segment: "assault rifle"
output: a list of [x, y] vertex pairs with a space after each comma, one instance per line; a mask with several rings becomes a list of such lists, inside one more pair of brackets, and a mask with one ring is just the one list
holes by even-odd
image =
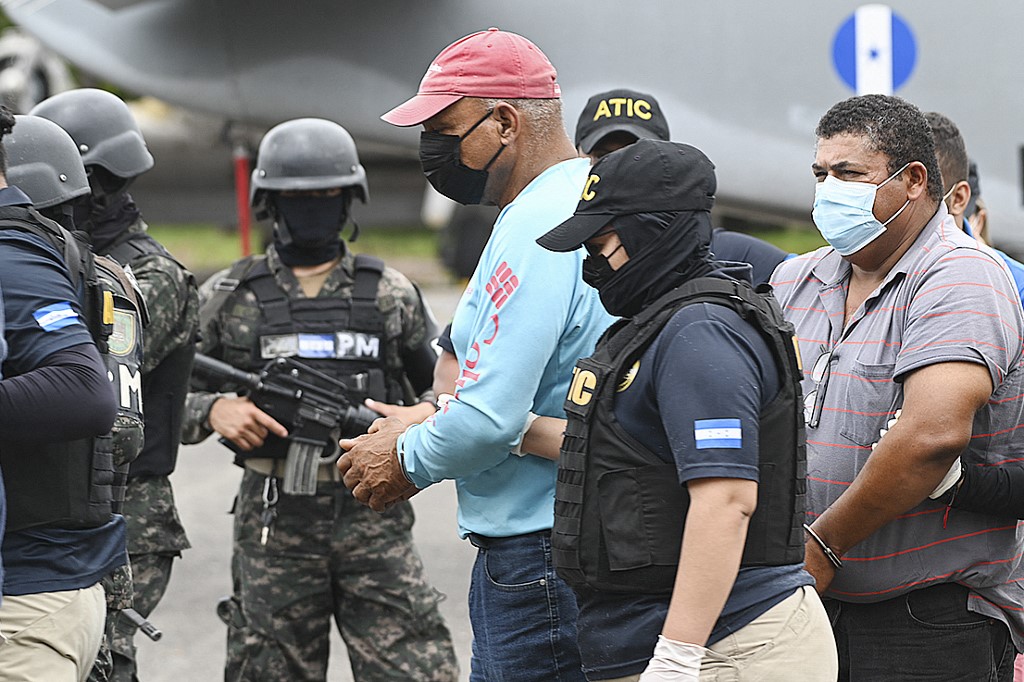
[[[300, 495], [315, 495], [319, 465], [334, 462], [340, 454], [337, 439], [363, 434], [379, 414], [362, 405], [354, 404], [348, 399], [349, 388], [345, 383], [292, 358], [284, 357], [273, 359], [258, 373], [246, 372], [203, 354], [196, 354], [194, 365], [196, 370], [213, 378], [232, 383], [248, 390], [247, 396], [254, 404], [288, 429], [288, 448], [282, 485], [284, 493]], [[238, 454], [244, 454], [240, 447], [221, 437], [220, 442]]]
[[142, 615], [132, 608], [121, 609], [120, 613], [124, 616], [150, 639], [155, 642], [160, 640], [164, 634], [158, 629]]

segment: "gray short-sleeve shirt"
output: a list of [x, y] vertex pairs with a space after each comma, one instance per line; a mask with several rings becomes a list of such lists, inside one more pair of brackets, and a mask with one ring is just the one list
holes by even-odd
[[[941, 202], [936, 214], [879, 287], [864, 302], [844, 331], [845, 302], [851, 265], [829, 246], [782, 263], [771, 280], [787, 319], [795, 325], [804, 369], [805, 414], [807, 418], [809, 515], [815, 519], [845, 491], [871, 454], [871, 445], [903, 401], [902, 382], [915, 369], [941, 362], [975, 362], [987, 367], [995, 388], [988, 404], [975, 415], [972, 439], [962, 458], [967, 465], [986, 466], [1022, 458], [1024, 373], [1021, 360], [1024, 325], [1019, 299], [1004, 264], [957, 228]], [[971, 610], [993, 615], [1024, 629], [1020, 608], [1023, 593], [1015, 581], [1024, 577], [1019, 567], [1024, 533], [1015, 519], [992, 517], [950, 508], [927, 499], [849, 551], [828, 595], [846, 601], [875, 602], [940, 582], [959, 582], [972, 588]]]

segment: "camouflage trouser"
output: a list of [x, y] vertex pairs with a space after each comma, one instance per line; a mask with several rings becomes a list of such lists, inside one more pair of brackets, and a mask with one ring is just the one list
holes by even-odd
[[346, 644], [355, 679], [361, 682], [386, 681], [455, 682], [458, 668], [449, 632], [436, 606], [442, 596], [426, 582], [421, 561], [412, 542], [413, 511], [408, 503], [397, 505], [382, 516], [357, 503], [342, 483], [320, 483], [315, 497], [280, 495], [276, 517], [265, 546], [260, 543], [265, 476], [246, 470], [236, 502], [234, 552], [232, 565], [235, 602], [223, 604], [220, 613], [230, 622], [225, 680], [326, 680], [330, 624], [332, 615]]
[[108, 682], [113, 679], [114, 659], [111, 644], [113, 637], [113, 625], [120, 609], [133, 607], [133, 571], [130, 562], [116, 569], [101, 579], [106, 601], [106, 620], [104, 626], [104, 631], [97, 657], [88, 677], [88, 682]]
[[[167, 588], [174, 558], [190, 546], [179, 520], [170, 483], [167, 476], [132, 478], [127, 485], [123, 514], [127, 518], [128, 544], [134, 584], [134, 609], [147, 619], [162, 598]], [[113, 655], [113, 673], [109, 679], [119, 682], [131, 682], [136, 679], [136, 648], [133, 639], [138, 628], [122, 615], [117, 615], [111, 628], [108, 622], [108, 632], [112, 631], [110, 647]]]

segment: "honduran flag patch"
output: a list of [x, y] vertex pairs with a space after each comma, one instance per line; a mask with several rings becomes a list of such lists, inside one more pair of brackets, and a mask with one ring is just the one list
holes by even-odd
[[694, 421], [694, 434], [697, 449], [726, 448], [738, 449], [742, 447], [741, 419], [707, 419]]
[[42, 307], [34, 312], [33, 316], [37, 323], [44, 331], [49, 332], [55, 331], [74, 324], [78, 321], [78, 315], [72, 308], [69, 302], [61, 302]]

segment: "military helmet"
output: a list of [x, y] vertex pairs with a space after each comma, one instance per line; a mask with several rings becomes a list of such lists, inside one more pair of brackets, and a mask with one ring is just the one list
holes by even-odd
[[17, 115], [12, 132], [4, 137], [2, 141], [7, 157], [6, 179], [9, 184], [17, 187], [27, 194], [36, 208], [46, 208], [67, 202], [78, 197], [90, 194], [90, 187], [84, 166], [74, 141], [67, 132], [55, 123], [41, 117], [29, 115]]
[[106, 91], [90, 88], [80, 88], [59, 93], [37, 104], [29, 113], [51, 120], [68, 132], [75, 141], [85, 166], [98, 166], [123, 179], [132, 178], [139, 175], [153, 167], [154, 162], [137, 123], [128, 107], [120, 98]]
[[263, 218], [267, 216], [266, 192], [315, 190], [352, 187], [356, 195], [365, 203], [368, 199], [368, 188], [365, 169], [359, 162], [357, 151], [351, 135], [339, 124], [324, 119], [300, 118], [279, 124], [266, 133], [260, 144], [255, 167], [251, 175], [250, 204], [257, 209], [257, 217]]

